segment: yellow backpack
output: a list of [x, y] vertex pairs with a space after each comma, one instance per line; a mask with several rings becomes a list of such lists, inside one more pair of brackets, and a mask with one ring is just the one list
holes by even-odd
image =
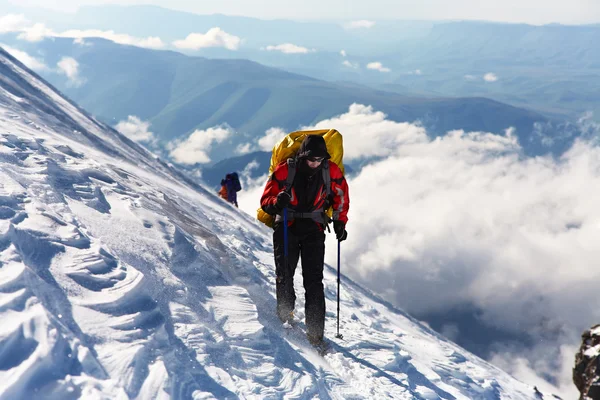
[[[270, 178], [276, 167], [282, 162], [294, 157], [301, 145], [304, 139], [308, 135], [318, 135], [323, 137], [326, 143], [327, 150], [331, 157], [330, 160], [336, 164], [344, 175], [343, 156], [343, 139], [341, 134], [335, 129], [324, 130], [296, 131], [288, 134], [277, 144], [273, 147], [269, 171]], [[273, 216], [264, 212], [261, 207], [257, 209], [257, 219], [268, 226], [273, 227], [274, 220]], [[326, 212], [331, 219], [332, 213], [331, 206]]]

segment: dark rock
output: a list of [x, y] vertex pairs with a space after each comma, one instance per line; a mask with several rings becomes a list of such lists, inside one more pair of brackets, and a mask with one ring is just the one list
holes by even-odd
[[581, 393], [580, 400], [600, 400], [600, 324], [585, 331], [582, 335], [582, 344], [575, 358], [575, 366], [573, 370], [573, 380], [576, 386]]

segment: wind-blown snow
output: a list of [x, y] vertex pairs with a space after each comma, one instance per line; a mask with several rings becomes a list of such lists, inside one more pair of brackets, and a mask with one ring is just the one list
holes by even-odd
[[[336, 270], [327, 266], [325, 276], [327, 307], [326, 335], [331, 339], [333, 352], [321, 357], [310, 347], [303, 334], [303, 300], [297, 306], [299, 328], [284, 329], [275, 316], [274, 273], [270, 232], [112, 129], [93, 119], [0, 49], [0, 320], [0, 399], [54, 398], [159, 399], [243, 398], [398, 399], [537, 399], [534, 389], [472, 355], [345, 278], [341, 290], [341, 331], [345, 338], [336, 340]], [[302, 294], [300, 273], [295, 287]]]

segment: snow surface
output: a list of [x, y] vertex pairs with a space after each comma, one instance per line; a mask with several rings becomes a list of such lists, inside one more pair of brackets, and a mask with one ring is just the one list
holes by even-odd
[[327, 307], [326, 332], [333, 350], [322, 358], [311, 347], [304, 336], [301, 273], [296, 274], [298, 327], [285, 330], [275, 316], [274, 270], [270, 231], [115, 131], [93, 119], [0, 48], [0, 321], [0, 399], [209, 399], [288, 399], [539, 399], [532, 387], [520, 382], [444, 338], [343, 276], [341, 292], [341, 339], [336, 339], [336, 269], [328, 266], [325, 272]]

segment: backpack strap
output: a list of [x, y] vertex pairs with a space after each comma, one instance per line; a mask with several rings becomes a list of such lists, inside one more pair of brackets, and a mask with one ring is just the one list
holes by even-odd
[[288, 174], [286, 179], [286, 183], [285, 190], [291, 190], [295, 176], [296, 172], [296, 162], [295, 158], [288, 158], [287, 160], [288, 170]]
[[329, 231], [329, 224], [331, 220], [325, 211], [330, 207], [330, 198], [332, 193], [331, 188], [331, 178], [329, 164], [329, 160], [323, 160], [324, 164], [322, 169], [323, 175], [323, 179], [325, 187], [326, 193], [326, 198], [324, 206], [321, 212], [321, 218], [323, 219], [323, 223]]
[[[284, 190], [289, 192], [291, 195], [291, 191], [296, 172], [296, 162], [295, 158], [288, 158], [287, 160], [288, 172], [285, 185]], [[275, 222], [281, 222], [282, 218], [281, 213], [278, 213], [275, 218]], [[289, 218], [290, 212], [288, 209], [288, 216]]]
[[324, 164], [322, 168], [323, 178], [324, 183], [326, 190], [326, 195], [328, 199], [331, 193], [331, 179], [329, 167], [329, 160], [324, 160], [323, 162]]

